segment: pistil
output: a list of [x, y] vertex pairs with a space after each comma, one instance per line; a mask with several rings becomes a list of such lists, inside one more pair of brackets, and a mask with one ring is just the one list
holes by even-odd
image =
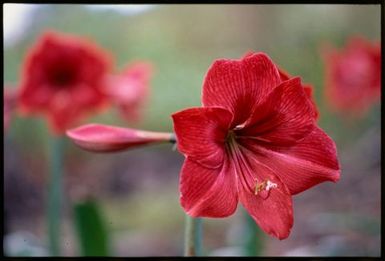
[[[241, 183], [243, 187], [249, 191], [251, 193], [253, 193], [253, 185], [249, 184], [248, 180], [252, 179], [253, 178], [252, 171], [247, 160], [244, 156], [236, 140], [236, 135], [234, 131], [235, 130], [230, 130], [227, 135], [226, 140], [226, 146], [231, 158], [232, 158], [235, 166], [236, 174], [238, 176]], [[245, 176], [247, 175], [251, 175], [249, 179]]]

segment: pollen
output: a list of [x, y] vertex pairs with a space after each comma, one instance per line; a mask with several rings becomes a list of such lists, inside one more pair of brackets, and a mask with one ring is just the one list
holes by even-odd
[[277, 184], [270, 181], [271, 180], [266, 180], [262, 182], [260, 182], [256, 181], [256, 184], [254, 194], [257, 195], [261, 192], [264, 191], [268, 191], [272, 189], [273, 188], [277, 188]]

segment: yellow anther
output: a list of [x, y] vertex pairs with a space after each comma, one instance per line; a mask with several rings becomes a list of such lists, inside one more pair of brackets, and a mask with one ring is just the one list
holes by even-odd
[[257, 195], [259, 195], [257, 194], [264, 190], [268, 191], [272, 188], [276, 188], [277, 186], [277, 184], [272, 182], [269, 180], [265, 180], [265, 181], [258, 183], [258, 181], [256, 181], [255, 191], [254, 194]]
[[253, 194], [258, 195], [258, 193], [265, 189], [265, 188], [267, 184], [267, 180], [264, 181], [260, 183], [256, 182], [255, 191], [255, 193]]

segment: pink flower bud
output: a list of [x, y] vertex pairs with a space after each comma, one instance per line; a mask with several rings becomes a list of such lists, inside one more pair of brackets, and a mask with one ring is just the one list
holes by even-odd
[[87, 124], [74, 129], [69, 130], [65, 133], [73, 140], [73, 142], [83, 149], [95, 152], [111, 152], [120, 151], [143, 145], [165, 142], [174, 142], [174, 137], [172, 133], [153, 132], [119, 127], [97, 124]]

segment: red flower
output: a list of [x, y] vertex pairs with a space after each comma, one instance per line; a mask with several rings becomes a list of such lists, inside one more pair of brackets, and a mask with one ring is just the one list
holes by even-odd
[[105, 78], [110, 66], [110, 57], [102, 50], [93, 44], [77, 37], [51, 32], [47, 32], [38, 40], [34, 47], [30, 50], [24, 63], [21, 86], [20, 97], [20, 101], [23, 111], [29, 113], [39, 113], [47, 116], [50, 126], [56, 134], [61, 134], [68, 128], [74, 124], [88, 113], [103, 105], [106, 100], [103, 90], [105, 87]]
[[152, 65], [147, 62], [135, 62], [130, 65], [120, 74], [111, 76], [106, 91], [107, 95], [109, 96], [111, 101], [117, 105], [122, 116], [129, 121], [137, 121], [140, 116], [140, 109], [146, 100], [149, 92], [149, 82], [152, 75]]
[[218, 60], [211, 66], [204, 81], [202, 99], [203, 107], [186, 109], [172, 115], [178, 148], [186, 157], [181, 173], [180, 187], [181, 193], [180, 201], [186, 212], [193, 217], [225, 217], [234, 213], [239, 200], [256, 222], [264, 231], [281, 239], [285, 238], [289, 235], [293, 222], [292, 195], [299, 193], [323, 181], [338, 181], [340, 174], [335, 145], [331, 138], [316, 125], [314, 104], [309, 99], [298, 77], [284, 80], [271, 60], [264, 53], [257, 53], [238, 60]]
[[143, 145], [165, 142], [174, 142], [174, 137], [172, 133], [153, 132], [119, 127], [97, 124], [89, 124], [67, 131], [67, 135], [79, 146], [84, 149], [95, 152], [112, 152], [119, 151]]
[[324, 53], [325, 71], [325, 96], [330, 105], [336, 110], [358, 116], [364, 115], [368, 110], [371, 105], [379, 100], [380, 96], [381, 74], [381, 52], [379, 43], [372, 43], [360, 37], [355, 37], [350, 39], [346, 46], [340, 51], [330, 48], [326, 49]]

